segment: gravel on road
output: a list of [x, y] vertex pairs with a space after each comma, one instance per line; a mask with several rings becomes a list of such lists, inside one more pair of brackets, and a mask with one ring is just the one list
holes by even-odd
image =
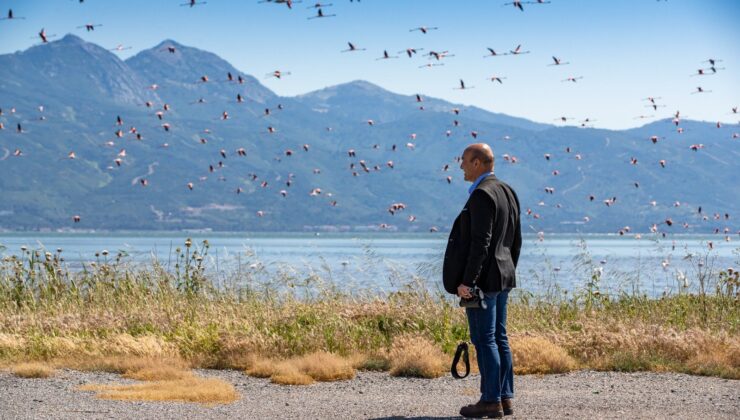
[[[391, 377], [387, 373], [361, 372], [352, 380], [303, 386], [281, 386], [272, 384], [266, 379], [251, 378], [238, 371], [196, 370], [197, 374], [221, 379], [233, 383], [241, 397], [237, 402], [226, 405], [205, 406], [191, 403], [165, 402], [126, 402], [97, 399], [93, 392], [76, 390], [79, 385], [93, 383], [132, 382], [114, 374], [60, 370], [55, 377], [44, 379], [21, 379], [7, 372], [0, 372], [0, 419], [108, 419], [112, 418], [159, 419], [208, 419], [219, 418], [260, 419], [427, 419], [458, 418], [459, 407], [478, 400], [479, 377], [474, 374], [463, 380], [454, 380], [450, 376], [433, 380]], [[647, 418], [740, 419], [740, 381], [671, 373], [626, 373], [580, 371], [559, 375], [529, 375], [515, 377], [515, 415], [506, 418], [549, 419]]]

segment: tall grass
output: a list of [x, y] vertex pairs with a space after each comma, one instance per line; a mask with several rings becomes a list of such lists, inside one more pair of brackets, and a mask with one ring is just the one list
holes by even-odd
[[[354, 366], [416, 372], [419, 376], [436, 376], [445, 369], [458, 342], [468, 339], [466, 318], [454, 299], [425, 285], [424, 279], [415, 278], [389, 292], [340, 287], [331, 275], [285, 269], [273, 276], [258, 278], [255, 270], [230, 272], [232, 281], [215, 280], [204, 265], [209, 243], [193, 244], [189, 239], [183, 248], [177, 248], [174, 269], [168, 269], [155, 260], [141, 267], [128, 262], [124, 254], [99, 253], [97, 260], [78, 271], [68, 270], [61, 252], [22, 249], [21, 255], [8, 257], [0, 262], [0, 365], [31, 360], [74, 363], [74, 360], [135, 357], [184, 359], [192, 367], [235, 368], [274, 374], [275, 368], [263, 364], [265, 359], [281, 365], [279, 372], [285, 381], [312, 381], [310, 354], [331, 354], [351, 359], [364, 355]], [[518, 373], [559, 372], [581, 368], [630, 371], [641, 370], [667, 370], [740, 379], [739, 280], [737, 271], [704, 272], [700, 293], [675, 293], [653, 298], [637, 293], [613, 293], [602, 290], [602, 273], [584, 258], [584, 287], [571, 293], [555, 292], [537, 296], [517, 289], [512, 295], [508, 323]], [[413, 350], [425, 355], [419, 366], [398, 365], [398, 360]], [[409, 337], [433, 347], [411, 350]]]

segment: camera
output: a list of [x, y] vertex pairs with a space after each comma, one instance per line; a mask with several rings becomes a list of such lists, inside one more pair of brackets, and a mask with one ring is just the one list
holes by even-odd
[[460, 307], [469, 308], [476, 308], [487, 309], [487, 305], [485, 301], [485, 296], [483, 291], [476, 286], [471, 289], [472, 298], [461, 298], [459, 305]]

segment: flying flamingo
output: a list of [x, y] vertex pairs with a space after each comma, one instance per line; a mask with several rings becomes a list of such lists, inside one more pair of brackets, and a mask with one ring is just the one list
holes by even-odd
[[275, 70], [275, 71], [266, 75], [266, 78], [274, 77], [278, 79], [280, 79], [284, 76], [290, 75], [292, 73], [288, 72], [283, 72], [279, 70]]
[[509, 55], [511, 53], [498, 53], [493, 49], [489, 47], [487, 47], [487, 50], [491, 53], [482, 57], [485, 57], [483, 58], [490, 57], [501, 56], [505, 55]]
[[385, 51], [384, 49], [383, 53], [383, 57], [376, 58], [376, 62], [378, 60], [390, 59], [395, 58], [400, 58], [397, 56], [390, 56], [386, 49]]
[[420, 68], [431, 68], [437, 66], [443, 66], [446, 64], [442, 63], [426, 63], [428, 64], [424, 64], [417, 67]]
[[474, 86], [471, 86], [467, 87], [462, 79], [460, 79], [460, 86], [453, 89], [461, 90], [470, 89], [474, 88]]
[[446, 57], [453, 57], [456, 55], [452, 54], [449, 54], [449, 51], [444, 51], [440, 52], [434, 51], [430, 51], [427, 55], [428, 55], [430, 59], [434, 58], [438, 61]]
[[554, 66], [562, 65], [566, 65], [570, 63], [568, 62], [561, 62], [563, 61], [559, 58], [554, 56], [552, 56], [554, 63], [549, 65], [551, 66], [556, 65]]
[[421, 48], [408, 48], [404, 50], [398, 52], [398, 54], [403, 53], [405, 52], [408, 56], [410, 58], [419, 51], [423, 51], [425, 49]]
[[349, 52], [360, 51], [364, 51], [367, 49], [365, 48], [358, 48], [351, 42], [346, 43], [348, 44], [349, 48], [345, 50], [340, 51], [343, 52]]
[[724, 61], [720, 59], [716, 59], [710, 58], [710, 59], [703, 61], [710, 63], [711, 66], [715, 66], [717, 62], [720, 62]]
[[570, 117], [562, 116], [560, 117], [555, 119], [555, 121], [560, 121], [564, 123], [566, 123], [569, 119], [573, 119], [573, 117]]
[[189, 0], [189, 2], [180, 4], [180, 6], [189, 6], [190, 8], [194, 7], [198, 5], [204, 5], [208, 3], [205, 1], [201, 1], [201, 2], [194, 0]]
[[47, 43], [49, 38], [55, 37], [56, 35], [57, 34], [50, 35], [46, 34], [46, 32], [44, 28], [42, 28], [38, 34], [38, 36], [42, 41], [42, 43]]
[[293, 9], [292, 8], [293, 3], [299, 3], [302, 1], [300, 0], [261, 0], [257, 3], [268, 3], [285, 4], [289, 9]]
[[577, 77], [569, 77], [566, 79], [561, 80], [561, 82], [571, 82], [576, 83], [577, 81], [578, 80], [583, 79], [583, 76], [579, 76]]
[[524, 2], [517, 0], [507, 3], [502, 4], [505, 6], [509, 5], [513, 5], [515, 7], [513, 8], [518, 8], [519, 10], [523, 12], [524, 11], [522, 3]]
[[9, 9], [7, 15], [7, 17], [0, 18], [0, 20], [6, 20], [21, 19], [25, 20], [26, 19], [25, 17], [21, 17], [15, 16], [12, 9]]
[[424, 34], [426, 34], [431, 30], [436, 30], [439, 28], [437, 27], [429, 27], [422, 26], [408, 30], [411, 32], [415, 31], [419, 31]]
[[317, 14], [316, 16], [308, 17], [307, 19], [326, 18], [330, 17], [334, 17], [337, 15], [335, 14], [326, 15], [322, 12], [324, 11], [320, 8], [317, 10]]
[[[706, 69], [699, 69], [698, 68], [697, 73], [690, 75], [691, 77], [696, 76], [702, 76], [709, 75], [709, 73], [706, 73]], [[712, 74], [716, 73], [716, 68], [713, 67], [709, 68], [713, 70], [713, 73], [710, 74]]]
[[521, 44], [519, 44], [515, 49], [510, 51], [510, 54], [514, 55], [527, 54], [531, 52], [529, 51], [522, 51], [521, 48]]
[[101, 24], [96, 24], [90, 23], [83, 25], [75, 27], [79, 29], [82, 28], [84, 28], [87, 32], [94, 31], [96, 27], [104, 26]]
[[123, 44], [119, 44], [114, 48], [109, 49], [109, 51], [121, 51], [128, 50], [132, 48], [131, 46], [124, 46]]

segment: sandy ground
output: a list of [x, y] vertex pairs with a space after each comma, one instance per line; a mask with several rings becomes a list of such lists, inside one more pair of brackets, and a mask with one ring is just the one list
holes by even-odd
[[[431, 380], [390, 377], [387, 373], [360, 372], [354, 380], [303, 386], [280, 386], [272, 384], [266, 379], [251, 378], [237, 371], [198, 370], [199, 375], [219, 378], [233, 383], [242, 397], [233, 404], [210, 407], [187, 403], [123, 402], [97, 399], [93, 393], [75, 390], [78, 385], [89, 383], [128, 382], [113, 374], [80, 372], [65, 370], [48, 379], [20, 379], [6, 372], [0, 372], [0, 419], [75, 419], [84, 418], [185, 419], [237, 418], [264, 419], [270, 418], [293, 419], [425, 419], [456, 418], [460, 407], [478, 400], [478, 376], [473, 375], [463, 380], [455, 380], [449, 377]], [[515, 415], [506, 418], [557, 418], [580, 419], [613, 418], [647, 418], [740, 419], [740, 381], [666, 373], [618, 373], [581, 371], [563, 375], [519, 376], [515, 378]]]

